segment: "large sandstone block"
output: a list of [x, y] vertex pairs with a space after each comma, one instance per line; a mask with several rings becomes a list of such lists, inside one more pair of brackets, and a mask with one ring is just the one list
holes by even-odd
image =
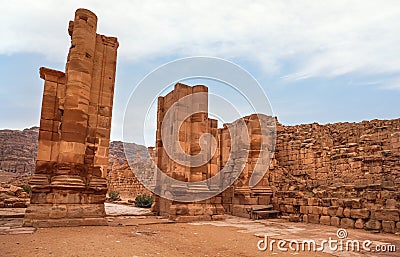
[[331, 223], [331, 217], [329, 216], [321, 216], [320, 219], [320, 224], [326, 225], [330, 225]]
[[233, 205], [232, 211], [232, 215], [241, 217], [250, 218], [250, 215], [246, 209], [246, 206], [242, 205]]
[[343, 216], [347, 218], [350, 218], [351, 214], [351, 209], [349, 208], [345, 208], [343, 211]]
[[351, 217], [354, 218], [358, 218], [365, 219], [369, 218], [370, 212], [369, 210], [364, 208], [365, 209], [352, 209], [351, 212]]
[[343, 228], [354, 228], [355, 224], [355, 221], [353, 219], [347, 218], [342, 218], [340, 222], [340, 226]]
[[340, 223], [340, 218], [338, 217], [331, 217], [331, 226], [334, 226], [339, 227]]
[[384, 232], [391, 233], [395, 233], [396, 231], [396, 223], [393, 221], [389, 221], [386, 220], [382, 221], [382, 229]]
[[368, 220], [365, 224], [365, 228], [372, 230], [380, 230], [382, 227], [382, 225], [380, 221], [376, 220]]
[[317, 214], [318, 215], [322, 214], [322, 207], [318, 206], [312, 206], [312, 214]]
[[338, 207], [337, 211], [336, 212], [336, 216], [339, 217], [344, 217], [344, 213], [343, 215], [344, 210], [343, 207]]
[[364, 227], [365, 222], [360, 218], [356, 220], [355, 224], [355, 228], [359, 229], [363, 229]]
[[397, 209], [383, 209], [381, 210], [375, 210], [374, 213], [374, 217], [376, 220], [395, 221], [399, 221], [399, 210]]
[[319, 199], [317, 198], [308, 198], [308, 205], [311, 206], [318, 206], [319, 204]]
[[335, 206], [330, 206], [327, 211], [328, 215], [332, 217], [336, 216], [337, 212], [339, 207]]
[[309, 214], [308, 217], [308, 222], [311, 223], [317, 224], [320, 223], [320, 216], [317, 214]]

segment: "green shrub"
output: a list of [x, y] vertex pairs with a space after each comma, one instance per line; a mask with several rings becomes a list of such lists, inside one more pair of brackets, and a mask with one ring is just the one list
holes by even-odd
[[28, 194], [30, 194], [31, 190], [30, 186], [28, 185], [20, 185], [21, 188]]
[[134, 203], [136, 207], [149, 208], [150, 208], [153, 202], [153, 197], [150, 195], [138, 195], [135, 199]]
[[111, 191], [110, 193], [109, 191], [109, 198], [113, 201], [119, 200], [120, 199], [120, 195], [119, 192], [115, 191]]

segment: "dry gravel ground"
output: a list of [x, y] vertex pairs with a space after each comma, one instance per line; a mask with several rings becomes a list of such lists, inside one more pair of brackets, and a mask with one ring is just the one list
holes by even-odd
[[[331, 237], [337, 239], [335, 227], [312, 224], [286, 222], [285, 220], [265, 220], [255, 221], [226, 215], [226, 221], [186, 223], [175, 223], [161, 217], [149, 216], [130, 216], [134, 215], [142, 215], [145, 210], [137, 208], [107, 204], [106, 209], [108, 214], [109, 226], [67, 227], [38, 229], [34, 233], [34, 229], [21, 227], [24, 209], [0, 209], [0, 257], [17, 256], [147, 256], [272, 256], [327, 256], [352, 257], [375, 256], [383, 257], [390, 256], [400, 256], [400, 235], [378, 233], [376, 234], [362, 230], [348, 229], [348, 239], [370, 240], [377, 244], [386, 243], [396, 245], [397, 249], [396, 253], [346, 252], [304, 252], [258, 251], [257, 242], [266, 235], [271, 239], [280, 240], [314, 240], [319, 244], [321, 240]], [[124, 216], [117, 216], [118, 212]]]
[[[51, 228], [39, 229], [33, 234], [0, 235], [0, 242], [1, 256], [126, 256], [244, 256], [278, 256], [270, 253], [258, 251], [256, 245], [259, 238], [249, 233], [239, 233], [235, 227], [220, 227], [212, 225], [205, 225], [195, 226], [191, 224], [172, 223], [152, 217], [140, 218], [131, 217], [124, 220], [115, 219], [109, 227], [91, 227]], [[326, 253], [319, 255], [301, 253], [295, 256], [332, 256]], [[292, 253], [279, 254], [279, 256], [293, 256]]]

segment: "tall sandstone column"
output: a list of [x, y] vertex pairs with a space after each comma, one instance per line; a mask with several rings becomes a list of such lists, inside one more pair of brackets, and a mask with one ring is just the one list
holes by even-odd
[[[197, 182], [206, 180], [211, 178], [224, 169], [218, 185], [213, 184], [192, 186], [189, 190], [177, 185], [170, 185], [158, 177], [157, 185], [169, 192], [172, 198], [180, 194], [195, 195], [205, 191], [212, 192], [227, 184], [233, 184], [220, 194], [202, 201], [180, 202], [156, 196], [153, 211], [176, 221], [211, 220], [224, 219], [224, 213], [233, 214], [239, 216], [250, 217], [249, 210], [254, 206], [264, 206], [269, 205], [272, 193], [268, 179], [268, 173], [262, 173], [268, 169], [270, 159], [265, 157], [267, 153], [271, 156], [274, 150], [272, 143], [275, 139], [274, 127], [276, 118], [270, 116], [254, 114], [242, 118], [244, 128], [236, 121], [229, 123], [223, 124], [223, 128], [218, 128], [218, 121], [208, 117], [208, 88], [202, 85], [190, 86], [178, 82], [172, 91], [166, 95], [158, 98], [156, 146], [156, 159], [157, 167], [163, 172], [174, 179], [187, 182]], [[178, 131], [178, 139], [180, 147], [190, 156], [195, 156], [199, 154], [203, 147], [210, 155], [199, 164], [195, 161], [187, 166], [182, 165], [169, 156], [176, 149], [169, 139], [175, 140], [173, 133]], [[254, 186], [250, 187], [250, 180], [255, 171], [265, 176]], [[202, 147], [201, 137], [206, 134], [211, 134], [216, 141], [216, 148], [213, 152], [211, 138], [204, 139]], [[240, 174], [236, 181], [232, 181], [235, 174]], [[180, 101], [188, 96], [191, 101]], [[244, 137], [248, 137], [249, 145], [245, 143]], [[196, 110], [196, 112], [189, 115], [189, 110]], [[169, 117], [171, 110], [174, 114]], [[186, 117], [181, 123], [182, 117]], [[241, 133], [247, 129], [247, 133]]]
[[96, 14], [84, 9], [78, 9], [75, 14], [75, 20], [70, 22], [68, 30], [71, 40], [71, 45], [68, 56], [65, 73], [45, 68], [40, 68], [40, 77], [45, 80], [40, 124], [38, 152], [35, 173], [30, 183], [32, 187], [31, 205], [26, 212], [24, 225], [37, 227], [91, 225], [106, 225], [104, 205], [107, 190], [107, 186], [105, 178], [107, 169], [114, 86], [118, 43], [116, 38], [96, 34], [97, 20]]
[[[181, 83], [177, 83], [172, 91], [163, 97], [158, 98], [157, 122], [156, 143], [156, 155], [155, 160], [159, 169], [169, 176], [177, 180], [188, 182], [196, 182], [208, 179], [217, 174], [219, 165], [219, 152], [218, 145], [214, 154], [210, 156], [210, 160], [199, 166], [195, 165], [183, 165], [175, 161], [169, 157], [166, 150], [175, 151], [174, 146], [168, 142], [164, 142], [161, 134], [162, 126], [168, 126], [168, 131], [172, 134], [164, 135], [166, 138], [171, 137], [174, 130], [178, 131], [178, 135], [179, 145], [186, 154], [193, 156], [199, 154], [201, 150], [200, 141], [201, 136], [206, 133], [212, 134], [218, 143], [218, 132], [217, 121], [208, 117], [208, 87], [201, 85], [197, 85], [192, 87]], [[209, 199], [196, 202], [185, 203], [170, 200], [157, 196], [153, 207], [153, 211], [176, 221], [182, 222], [200, 220], [223, 219], [223, 208], [221, 204], [221, 196], [219, 195]], [[199, 193], [203, 190], [210, 190], [213, 188], [191, 188], [192, 194]], [[165, 117], [172, 107], [174, 120], [168, 120]], [[188, 115], [193, 106], [202, 107], [194, 109], [203, 111]], [[211, 153], [211, 143], [208, 141], [205, 147], [209, 147], [208, 152]], [[190, 97], [190, 101], [179, 102], [180, 99]], [[162, 186], [163, 181], [158, 181], [158, 186]], [[182, 119], [186, 117], [180, 125], [178, 121]], [[198, 92], [202, 95], [194, 97]]]

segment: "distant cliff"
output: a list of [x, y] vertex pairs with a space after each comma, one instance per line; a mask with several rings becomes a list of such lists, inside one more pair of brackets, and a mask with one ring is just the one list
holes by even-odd
[[3, 130], [0, 130], [0, 170], [11, 172], [26, 173], [33, 173], [35, 165], [38, 141], [38, 137], [39, 127], [32, 127], [32, 128], [21, 130], [11, 130], [7, 129]]
[[[35, 167], [35, 163], [37, 151], [37, 146], [39, 127], [33, 127], [22, 130], [12, 130], [8, 129], [0, 130], [0, 170], [2, 171], [25, 174], [33, 174]], [[121, 162], [125, 159], [125, 157], [123, 146], [123, 142], [119, 141], [112, 141], [110, 144], [110, 149], [109, 158], [112, 162], [115, 158]], [[140, 151], [140, 158], [148, 159], [147, 148], [144, 146], [133, 143], [129, 143], [130, 145], [128, 155], [136, 159], [136, 152]]]

